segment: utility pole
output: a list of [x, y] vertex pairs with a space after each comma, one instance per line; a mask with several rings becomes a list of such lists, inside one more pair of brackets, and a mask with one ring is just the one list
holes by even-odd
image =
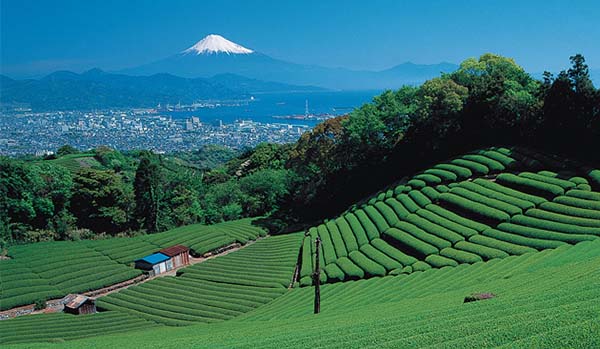
[[321, 240], [318, 235], [315, 241], [316, 254], [315, 259], [315, 269], [313, 275], [313, 283], [315, 287], [314, 310], [314, 314], [320, 313], [320, 265], [319, 261], [320, 253], [320, 248]]

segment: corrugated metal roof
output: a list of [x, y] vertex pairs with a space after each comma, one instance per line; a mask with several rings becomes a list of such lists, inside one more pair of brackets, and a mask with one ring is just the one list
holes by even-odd
[[85, 296], [81, 295], [76, 295], [76, 296], [72, 298], [69, 302], [65, 304], [65, 307], [75, 309], [79, 307], [86, 302], [89, 298]]
[[139, 259], [153, 265], [156, 264], [160, 263], [169, 259], [170, 259], [170, 257], [162, 253], [155, 253], [153, 254]]
[[182, 253], [187, 253], [189, 250], [189, 248], [185, 246], [181, 245], [175, 245], [161, 250], [160, 249], [160, 253], [162, 253], [168, 256], [172, 257], [178, 255]]

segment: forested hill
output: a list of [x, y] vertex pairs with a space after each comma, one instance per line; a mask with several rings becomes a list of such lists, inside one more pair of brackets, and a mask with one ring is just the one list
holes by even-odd
[[480, 57], [465, 60], [457, 71], [432, 79], [417, 87], [406, 86], [394, 91], [387, 91], [348, 115], [328, 120], [306, 133], [294, 144], [282, 145], [264, 144], [235, 155], [222, 149], [204, 150], [195, 155], [160, 156], [147, 152], [122, 153], [105, 148], [83, 153], [67, 148], [61, 149], [57, 159], [0, 159], [0, 194], [4, 199], [0, 208], [0, 236], [5, 242], [90, 237], [104, 233], [115, 235], [142, 231], [153, 232], [184, 224], [209, 223], [251, 216], [269, 216], [267, 222], [273, 231], [304, 227], [323, 218], [336, 216], [353, 203], [440, 160], [492, 145], [523, 146], [579, 160], [597, 168], [600, 159], [600, 108], [600, 92], [593, 86], [583, 55], [570, 56], [571, 68], [556, 75], [544, 74], [542, 81], [534, 79], [511, 59], [493, 54], [485, 54]]

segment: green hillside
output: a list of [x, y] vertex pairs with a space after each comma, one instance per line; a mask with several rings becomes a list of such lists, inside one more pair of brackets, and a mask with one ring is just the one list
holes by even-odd
[[[177, 271], [179, 275], [159, 278], [98, 298], [97, 305], [101, 313], [77, 318], [59, 314], [27, 316], [0, 322], [0, 344], [52, 342], [112, 334], [63, 344], [67, 347], [263, 347], [459, 347], [555, 347], [559, 346], [592, 347], [600, 345], [600, 238], [600, 185], [596, 171], [584, 164], [522, 148], [488, 148], [450, 159], [400, 181], [349, 208], [344, 213], [299, 233], [269, 236], [248, 219], [207, 226], [192, 225], [157, 234], [93, 241], [42, 243], [9, 247], [10, 260], [0, 261], [0, 276], [3, 280], [2, 305], [6, 308], [34, 301], [38, 296], [57, 296], [96, 288], [139, 274], [131, 266], [132, 260], [172, 244], [188, 245], [196, 255], [236, 242], [250, 244], [242, 249]], [[321, 315], [312, 315], [314, 291], [311, 275], [316, 257], [315, 238], [321, 238]], [[464, 299], [474, 293], [493, 294], [491, 299], [462, 304]]]

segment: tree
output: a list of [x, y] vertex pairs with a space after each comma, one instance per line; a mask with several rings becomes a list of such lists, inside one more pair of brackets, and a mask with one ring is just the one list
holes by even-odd
[[128, 228], [132, 201], [129, 193], [121, 179], [113, 170], [97, 170], [89, 168], [82, 168], [73, 176], [73, 196], [71, 202], [71, 211], [77, 219], [78, 226], [86, 228], [98, 233], [106, 232], [111, 234], [115, 234]]
[[136, 206], [135, 215], [141, 228], [145, 229], [150, 232], [155, 232], [159, 231], [159, 208], [164, 194], [162, 190], [163, 182], [163, 177], [158, 157], [150, 152], [143, 152], [140, 156], [140, 161], [137, 168], [134, 182], [135, 202]]
[[79, 150], [69, 145], [64, 145], [57, 149], [56, 155], [59, 157], [66, 155], [73, 154], [78, 154], [79, 152]]

